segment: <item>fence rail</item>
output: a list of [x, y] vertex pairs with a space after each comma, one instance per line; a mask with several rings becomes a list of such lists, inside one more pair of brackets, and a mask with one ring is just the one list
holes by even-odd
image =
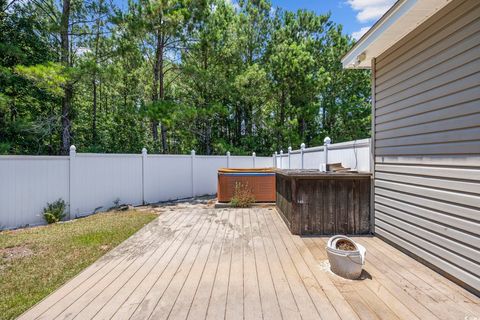
[[139, 154], [100, 154], [78, 153], [73, 145], [68, 156], [0, 156], [0, 229], [4, 229], [43, 224], [42, 209], [49, 203], [61, 198], [69, 204], [68, 218], [71, 219], [107, 209], [113, 206], [115, 201], [136, 205], [207, 195], [216, 194], [216, 173], [220, 167], [235, 167], [244, 168], [273, 166], [272, 157], [242, 156], [210, 156], [196, 155], [194, 151], [189, 155], [149, 155], [145, 149]]
[[325, 163], [341, 163], [344, 167], [363, 172], [370, 172], [370, 139], [358, 140], [334, 144], [327, 143], [322, 146], [307, 148], [302, 144], [299, 150], [292, 150], [290, 146], [286, 152], [281, 151], [273, 154], [273, 162], [275, 167], [283, 169], [314, 169], [325, 170]]
[[[7, 229], [30, 225], [43, 224], [42, 210], [47, 204], [61, 198], [69, 204], [69, 215], [71, 219], [107, 209], [113, 206], [115, 201], [136, 205], [207, 195], [215, 195], [217, 186], [217, 170], [222, 167], [238, 168], [265, 167], [290, 168], [319, 168], [324, 162], [324, 146], [299, 150], [292, 150], [288, 153], [271, 157], [257, 157], [254, 152], [251, 156], [233, 156], [228, 153], [224, 156], [212, 156], [196, 155], [194, 151], [189, 155], [151, 155], [144, 149], [141, 154], [98, 154], [80, 153], [72, 146], [69, 156], [0, 156], [0, 229]], [[354, 169], [352, 157], [354, 152], [358, 170], [368, 171], [368, 143], [360, 141], [328, 146], [328, 162], [341, 162]], [[364, 158], [366, 153], [367, 164]]]

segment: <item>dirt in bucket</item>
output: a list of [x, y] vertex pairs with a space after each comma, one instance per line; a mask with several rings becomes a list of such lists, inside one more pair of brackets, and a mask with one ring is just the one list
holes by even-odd
[[350, 241], [345, 239], [341, 239], [336, 242], [336, 249], [347, 251], [355, 251], [356, 249], [355, 245]]

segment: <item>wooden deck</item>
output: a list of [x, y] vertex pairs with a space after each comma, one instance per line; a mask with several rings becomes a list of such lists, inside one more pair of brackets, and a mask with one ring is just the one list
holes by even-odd
[[234, 209], [197, 208], [168, 211], [24, 314], [20, 319], [217, 319], [475, 319], [480, 316], [480, 302], [478, 298], [376, 238], [356, 238], [368, 249], [365, 280], [350, 281], [339, 278], [329, 271], [324, 250], [324, 238], [303, 238], [292, 236], [274, 208]]

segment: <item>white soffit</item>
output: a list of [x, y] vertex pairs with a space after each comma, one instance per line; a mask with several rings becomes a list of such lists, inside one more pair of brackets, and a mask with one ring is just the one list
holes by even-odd
[[371, 68], [371, 59], [377, 57], [389, 48], [446, 5], [453, 0], [398, 0], [370, 29], [367, 33], [362, 36], [358, 41], [345, 55], [341, 60], [344, 68]]

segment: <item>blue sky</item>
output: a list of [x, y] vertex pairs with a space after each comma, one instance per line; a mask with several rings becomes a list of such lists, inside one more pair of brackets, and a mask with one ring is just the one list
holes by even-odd
[[[351, 35], [357, 39], [362, 35], [394, 4], [396, 0], [271, 0], [273, 5], [291, 11], [296, 11], [299, 9], [306, 9], [314, 11], [320, 14], [330, 12], [332, 16], [332, 21], [344, 25], [344, 32]], [[127, 0], [114, 0], [114, 3], [125, 9], [127, 5]], [[228, 1], [234, 2], [237, 0], [229, 0]]]
[[364, 33], [395, 3], [395, 0], [271, 0], [274, 5], [288, 10], [295, 11], [299, 9], [306, 9], [314, 11], [320, 14], [322, 13], [331, 12], [331, 17], [333, 21], [344, 26], [344, 32], [358, 39]]

